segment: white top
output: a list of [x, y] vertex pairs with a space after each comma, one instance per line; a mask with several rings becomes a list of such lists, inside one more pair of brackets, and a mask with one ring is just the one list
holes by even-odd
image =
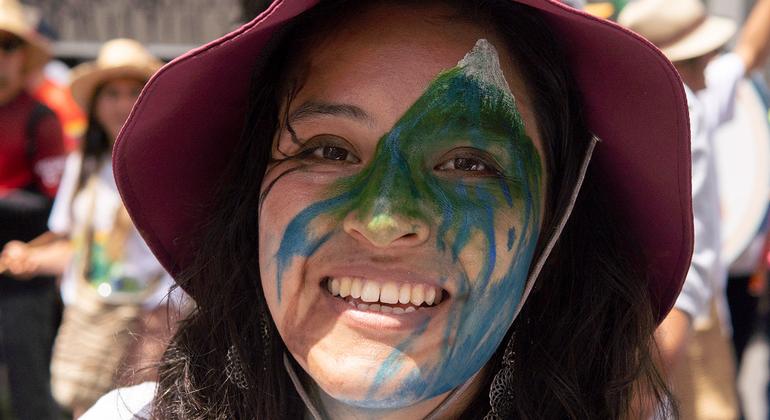
[[739, 81], [745, 76], [745, 66], [739, 55], [728, 53], [712, 61], [706, 69], [706, 80], [707, 88], [695, 93], [685, 86], [688, 99], [691, 125], [692, 167], [692, 185], [695, 241], [693, 256], [682, 291], [676, 302], [674, 307], [689, 314], [697, 323], [709, 320], [711, 297], [717, 298], [717, 305], [722, 321], [726, 323], [728, 314], [724, 294], [727, 275], [726, 268], [721, 260], [720, 205], [718, 193], [717, 170], [714, 153], [714, 134], [719, 126], [733, 118], [736, 99], [736, 91]]
[[151, 410], [151, 405], [157, 386], [157, 382], [146, 382], [141, 384], [129, 387], [116, 389], [111, 391], [103, 396], [87, 411], [78, 419], [82, 420], [145, 420], [150, 418]]
[[757, 270], [757, 264], [760, 259], [765, 246], [765, 242], [768, 232], [768, 227], [766, 226], [759, 230], [748, 246], [743, 252], [732, 264], [729, 268], [729, 274], [732, 276], [751, 276]]
[[[91, 215], [95, 243], [104, 238], [113, 230], [118, 212], [121, 208], [121, 201], [113, 175], [112, 168], [108, 161], [104, 162], [98, 172], [96, 182], [92, 190], [81, 189], [74, 197], [82, 162], [82, 154], [73, 152], [67, 159], [64, 172], [48, 223], [49, 230], [55, 233], [67, 236], [76, 241], [83, 239], [74, 236], [86, 226]], [[114, 270], [116, 265], [120, 264], [119, 270], [121, 274], [135, 279], [144, 286], [153, 279], [163, 276], [154, 293], [145, 298], [143, 305], [148, 309], [157, 306], [168, 293], [174, 281], [162, 268], [141, 237], [136, 229], [132, 226], [128, 234], [121, 261], [105, 261]], [[64, 273], [61, 286], [62, 298], [65, 304], [70, 304], [74, 301], [76, 280], [75, 272], [77, 263], [72, 262]]]

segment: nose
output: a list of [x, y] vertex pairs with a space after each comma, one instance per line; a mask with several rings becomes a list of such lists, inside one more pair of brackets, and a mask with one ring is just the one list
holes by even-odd
[[379, 248], [408, 247], [414, 247], [425, 243], [430, 235], [430, 225], [420, 216], [412, 216], [389, 206], [378, 205], [373, 210], [364, 214], [354, 211], [347, 214], [343, 222], [343, 228], [345, 232], [359, 242], [363, 242]]

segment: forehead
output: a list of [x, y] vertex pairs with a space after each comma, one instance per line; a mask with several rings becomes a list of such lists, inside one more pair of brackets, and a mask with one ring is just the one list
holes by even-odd
[[387, 132], [419, 97], [442, 70], [453, 68], [473, 47], [477, 40], [485, 37], [496, 47], [505, 77], [513, 92], [528, 132], [540, 150], [535, 118], [531, 111], [527, 88], [500, 36], [489, 28], [462, 19], [457, 11], [443, 5], [404, 6], [383, 4], [375, 6], [345, 21], [345, 28], [334, 28], [329, 35], [314, 39], [307, 47], [303, 59], [302, 86], [291, 106], [295, 106], [307, 100], [319, 100], [356, 105], [374, 117], [372, 123], [382, 133]]

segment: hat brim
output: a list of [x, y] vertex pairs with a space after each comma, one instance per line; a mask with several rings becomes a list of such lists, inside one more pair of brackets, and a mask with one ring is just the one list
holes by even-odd
[[[556, 36], [561, 39], [583, 99], [585, 113], [590, 129], [602, 139], [592, 163], [601, 174], [608, 196], [630, 228], [627, 234], [629, 243], [636, 244], [648, 267], [649, 291], [659, 321], [670, 311], [682, 285], [692, 253], [693, 237], [691, 198], [689, 120], [683, 85], [672, 64], [648, 41], [617, 25], [565, 6], [555, 0], [518, 0], [540, 11]], [[116, 143], [114, 153], [114, 175], [127, 208], [141, 234], [165, 268], [176, 275], [191, 261], [192, 248], [182, 240], [207, 217], [198, 210], [208, 200], [241, 132], [255, 57], [262, 51], [273, 34], [289, 20], [316, 4], [315, 0], [277, 1], [258, 17], [234, 31], [167, 64], [147, 84]]]
[[35, 71], [43, 67], [51, 59], [51, 51], [50, 44], [39, 36], [25, 30], [21, 27], [8, 24], [8, 22], [0, 20], [0, 31], [8, 32], [22, 39], [25, 43], [26, 54], [24, 67], [27, 72]]
[[715, 16], [709, 16], [704, 22], [686, 36], [671, 45], [662, 48], [663, 53], [673, 62], [685, 60], [701, 56], [717, 50], [724, 46], [730, 40], [737, 30], [737, 26], [732, 20]]
[[122, 78], [133, 78], [145, 82], [162, 66], [158, 65], [128, 65], [105, 68], [102, 68], [92, 62], [81, 64], [73, 69], [70, 85], [71, 92], [74, 99], [83, 110], [87, 111], [96, 89], [102, 84], [107, 81]]

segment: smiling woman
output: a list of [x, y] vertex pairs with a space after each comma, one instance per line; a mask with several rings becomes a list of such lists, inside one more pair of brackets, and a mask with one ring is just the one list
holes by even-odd
[[652, 332], [678, 294], [692, 248], [687, 111], [677, 74], [657, 50], [631, 33], [550, 0], [350, 1], [277, 1], [264, 14], [237, 31], [168, 65], [149, 85], [122, 134], [115, 155], [116, 177], [129, 211], [154, 252], [197, 303], [197, 311], [184, 322], [165, 355], [155, 400], [144, 409], [156, 418], [633, 418], [646, 408], [675, 412], [653, 358]]
[[[401, 408], [452, 390], [479, 371], [501, 342], [521, 298], [539, 232], [543, 181], [540, 156], [526, 131], [493, 45], [481, 38], [455, 67], [440, 70], [469, 43], [459, 43], [432, 63], [438, 76], [428, 81], [416, 77], [411, 87], [398, 82], [405, 96], [382, 96], [382, 88], [395, 89], [388, 77], [368, 65], [376, 55], [394, 64], [390, 68], [405, 75], [414, 64], [408, 48], [431, 50], [431, 39], [406, 25], [394, 34], [421, 41], [403, 49], [386, 34], [369, 48], [336, 67], [341, 79], [320, 79], [310, 71], [284, 107], [290, 115], [279, 128], [272, 156], [263, 183], [260, 218], [260, 264], [263, 284], [272, 315], [293, 356], [333, 396], [367, 408]], [[361, 21], [400, 22], [425, 19], [406, 8], [380, 7], [370, 10]], [[292, 109], [293, 104], [341, 99], [360, 105], [326, 105], [323, 112], [311, 113], [304, 104], [300, 120]], [[331, 38], [328, 45], [335, 51], [366, 42], [345, 33], [343, 42]], [[307, 57], [313, 67], [325, 68], [328, 57], [320, 47]], [[365, 82], [349, 90], [339, 90], [338, 83], [355, 83], [348, 75], [362, 75]], [[335, 108], [356, 109], [356, 117], [335, 112]], [[453, 11], [434, 7], [426, 11], [448, 14]], [[361, 372], [359, 381], [350, 377], [349, 372]], [[339, 346], [345, 348], [346, 357], [340, 361]], [[468, 40], [481, 35], [468, 31]], [[414, 102], [409, 98], [424, 90]]]

